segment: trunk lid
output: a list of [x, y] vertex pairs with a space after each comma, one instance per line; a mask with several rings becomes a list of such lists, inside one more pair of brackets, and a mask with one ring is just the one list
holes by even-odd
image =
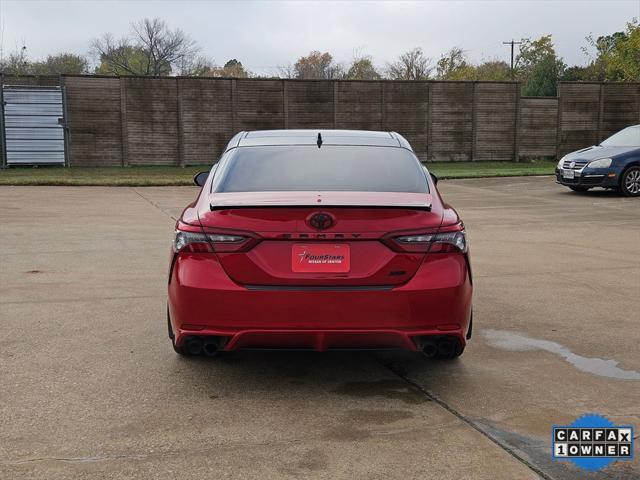
[[[234, 281], [249, 287], [272, 286], [322, 287], [391, 286], [404, 283], [414, 275], [424, 258], [422, 253], [401, 253], [393, 251], [379, 240], [390, 232], [438, 228], [442, 221], [443, 212], [441, 207], [431, 205], [433, 199], [430, 194], [407, 193], [340, 192], [254, 192], [248, 193], [214, 193], [203, 199], [198, 209], [200, 222], [206, 230], [225, 229], [256, 234], [262, 241], [246, 252], [217, 254], [224, 269]], [[330, 225], [317, 225], [324, 228], [314, 228], [311, 218], [320, 213], [329, 219]], [[335, 253], [340, 258], [339, 265], [330, 266]]]

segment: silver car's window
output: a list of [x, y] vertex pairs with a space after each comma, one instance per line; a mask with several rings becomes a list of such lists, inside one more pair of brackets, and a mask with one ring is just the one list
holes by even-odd
[[613, 147], [640, 147], [640, 126], [633, 126], [624, 129], [608, 138], [601, 143], [602, 146]]

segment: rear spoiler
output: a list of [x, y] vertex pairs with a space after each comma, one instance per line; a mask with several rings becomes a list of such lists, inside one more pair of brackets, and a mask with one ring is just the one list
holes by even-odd
[[314, 208], [318, 209], [335, 208], [358, 208], [381, 209], [401, 209], [420, 210], [431, 211], [432, 207], [431, 203], [419, 204], [405, 204], [373, 205], [369, 204], [365, 205], [353, 204], [345, 205], [347, 204], [283, 204], [253, 204], [231, 205], [227, 204], [223, 205], [218, 205], [211, 203], [210, 206], [210, 211], [215, 211], [235, 209], [268, 208]]

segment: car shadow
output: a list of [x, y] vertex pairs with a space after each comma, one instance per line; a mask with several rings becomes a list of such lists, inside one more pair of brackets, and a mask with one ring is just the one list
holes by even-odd
[[587, 198], [626, 198], [615, 190], [607, 189], [594, 189], [584, 192], [577, 192], [567, 189], [563, 192], [565, 196], [566, 195], [577, 196]]
[[218, 357], [197, 357], [177, 358], [171, 381], [179, 382], [181, 389], [201, 388], [203, 384], [216, 395], [225, 395], [217, 392], [249, 391], [253, 394], [272, 395], [294, 394], [314, 397], [330, 394], [355, 398], [379, 397], [397, 400], [404, 403], [416, 404], [431, 401], [427, 395], [404, 376], [409, 371], [432, 371], [436, 376], [441, 369], [443, 375], [459, 364], [459, 360], [445, 361], [427, 359], [420, 353], [396, 350], [382, 351], [337, 351], [319, 352], [288, 350], [247, 350], [234, 352]]

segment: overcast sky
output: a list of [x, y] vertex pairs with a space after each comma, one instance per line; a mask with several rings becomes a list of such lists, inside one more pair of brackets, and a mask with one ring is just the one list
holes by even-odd
[[220, 64], [231, 58], [237, 58], [249, 69], [261, 74], [276, 74], [278, 66], [290, 63], [312, 50], [329, 51], [337, 61], [348, 62], [357, 51], [372, 56], [376, 64], [381, 65], [407, 50], [419, 46], [434, 60], [454, 45], [463, 48], [473, 61], [497, 58], [509, 60], [509, 48], [502, 41], [552, 34], [558, 51], [568, 64], [585, 64], [585, 57], [581, 50], [585, 43], [584, 37], [591, 33], [596, 36], [623, 30], [626, 22], [640, 16], [640, 0], [516, 1], [341, 1], [167, 1], [58, 1], [0, 0], [0, 25], [4, 56], [25, 44], [30, 60], [61, 52], [70, 52], [87, 55], [90, 41], [104, 32], [110, 32], [118, 36], [126, 34], [132, 21], [146, 17], [159, 17], [188, 33], [202, 47], [202, 52]]

